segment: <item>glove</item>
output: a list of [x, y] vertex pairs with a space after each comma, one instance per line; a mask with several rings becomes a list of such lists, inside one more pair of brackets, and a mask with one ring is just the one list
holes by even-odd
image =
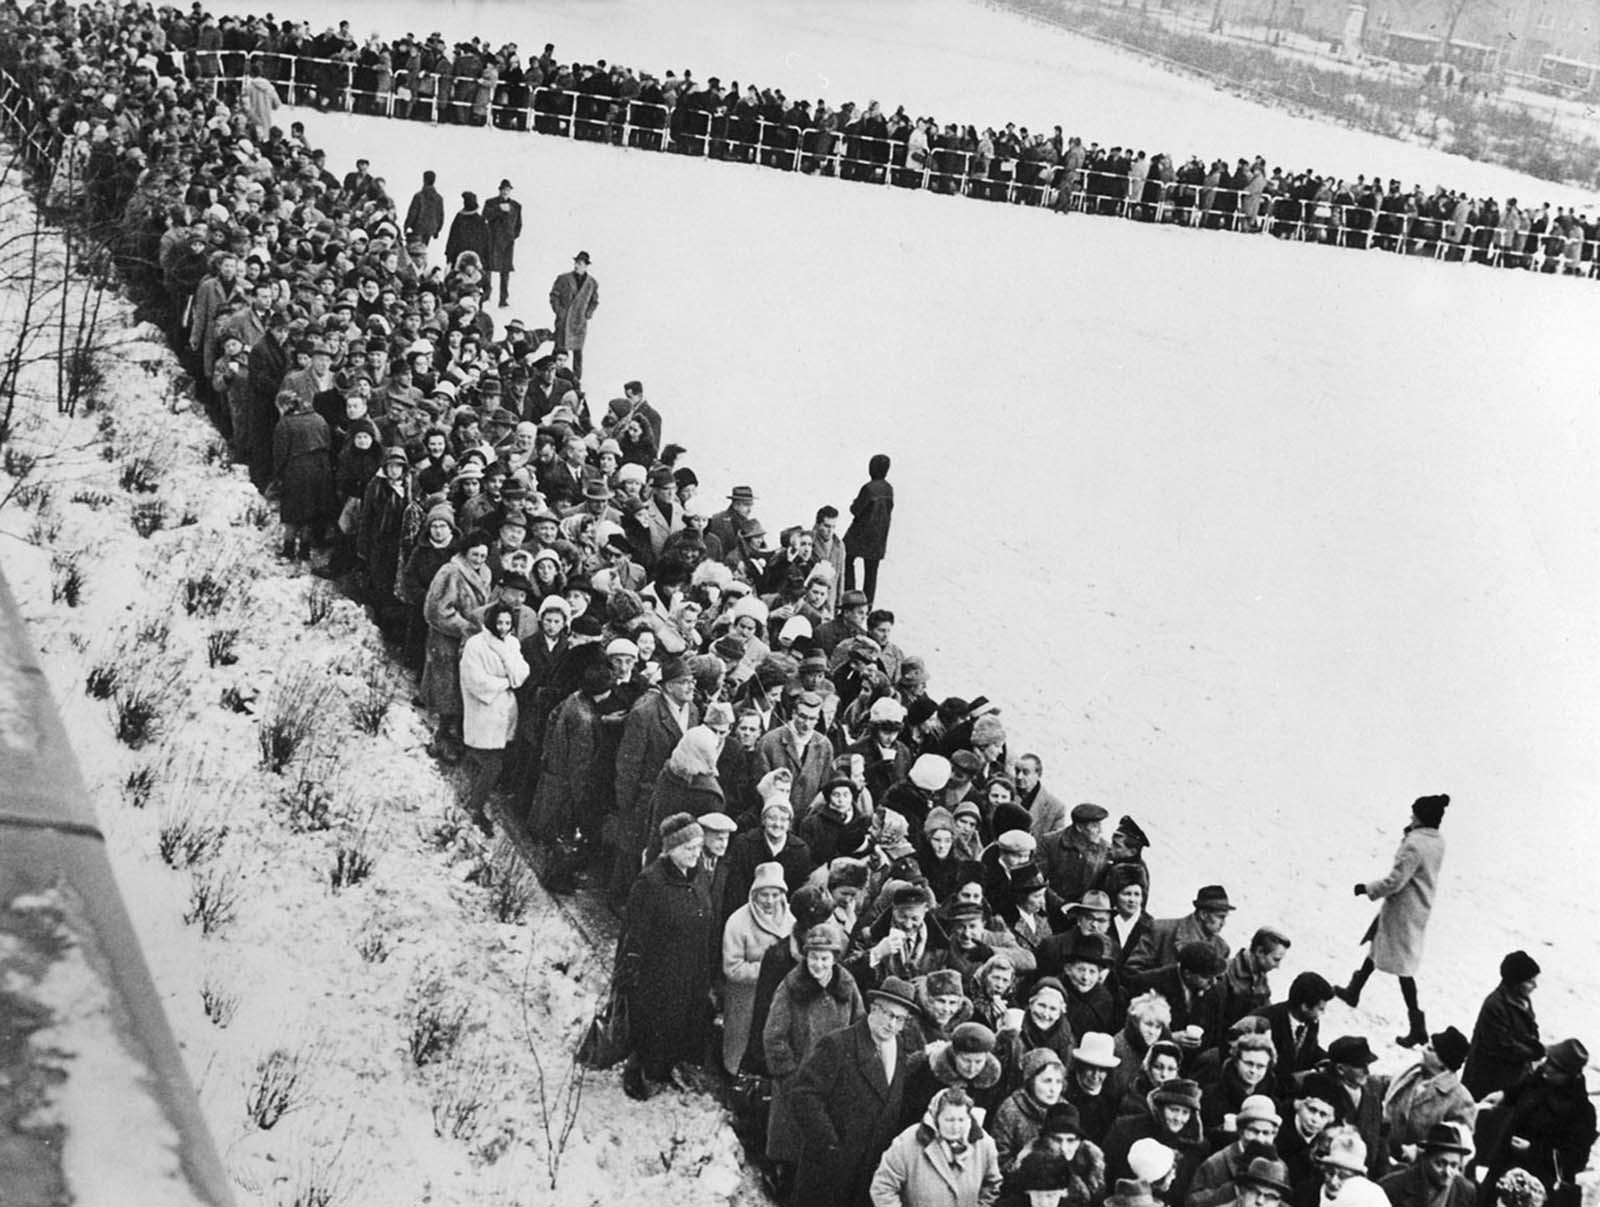
[[1359, 882], [1354, 885], [1354, 895], [1357, 897], [1361, 897], [1367, 895], [1366, 887], [1364, 883]]

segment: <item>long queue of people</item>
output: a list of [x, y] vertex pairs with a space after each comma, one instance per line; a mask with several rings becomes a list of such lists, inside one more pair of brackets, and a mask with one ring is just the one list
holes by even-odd
[[[1542, 969], [1524, 951], [1506, 954], [1469, 1034], [1424, 1019], [1415, 980], [1447, 796], [1418, 799], [1393, 869], [1355, 887], [1381, 904], [1370, 961], [1338, 987], [1314, 971], [1272, 984], [1292, 938], [1274, 919], [1237, 947], [1225, 936], [1237, 907], [1223, 884], [1200, 886], [1185, 909], [1157, 914], [1146, 849], [1175, 840], [1087, 802], [1069, 806], [1047, 787], [1043, 759], [1017, 754], [992, 701], [930, 694], [930, 665], [895, 642], [896, 615], [876, 598], [895, 505], [889, 457], [877, 454], [847, 510], [826, 503], [770, 540], [753, 487], [735, 486], [713, 513], [641, 380], [592, 410], [579, 363], [554, 335], [567, 291], [554, 287], [549, 331], [491, 319], [486, 268], [475, 251], [433, 268], [392, 201], [359, 169], [339, 179], [303, 140], [274, 131], [258, 142], [240, 114], [218, 121], [205, 92], [150, 89], [119, 30], [138, 10], [98, 8], [88, 41], [78, 14], [59, 27], [0, 27], [5, 112], [19, 120], [38, 178], [57, 180], [78, 123], [112, 123], [146, 159], [136, 177], [95, 169], [68, 175], [60, 202], [119, 229], [124, 268], [150, 291], [255, 480], [281, 505], [287, 558], [317, 551], [363, 597], [392, 648], [416, 668], [441, 758], [471, 764], [464, 804], [481, 826], [523, 826], [543, 848], [546, 884], [609, 893], [623, 917], [614, 978], [630, 1024], [622, 1087], [641, 1100], [676, 1082], [725, 1079], [775, 1189], [797, 1204], [1245, 1207], [1495, 1207], [1575, 1206], [1596, 1130], [1581, 1041], [1543, 1042], [1532, 1001]], [[1351, 1025], [1324, 1037], [1331, 1002], [1355, 1006], [1374, 970], [1399, 975], [1416, 1063], [1392, 1079], [1372, 1075], [1372, 1043]]]
[[[692, 71], [655, 73], [605, 61], [561, 63], [552, 44], [525, 58], [515, 41], [494, 48], [480, 38], [449, 44], [441, 34], [358, 41], [346, 20], [315, 33], [309, 24], [257, 16], [213, 18], [197, 3], [189, 10], [135, 6], [124, 26], [139, 69], [158, 81], [188, 81], [219, 104], [244, 104], [263, 139], [270, 121], [259, 100], [263, 87], [286, 102], [403, 119], [522, 130], [1021, 205], [1209, 229], [1249, 232], [1344, 247], [1567, 275], [1600, 275], [1600, 220], [1574, 208], [1473, 196], [1462, 189], [1402, 185], [1399, 180], [1270, 167], [1263, 158], [1179, 157], [1065, 136], [1063, 129], [983, 128], [867, 105], [787, 98], [780, 89], [696, 79]], [[41, 25], [65, 7], [36, 3], [26, 11], [29, 21]], [[78, 18], [86, 36], [93, 38], [92, 21]]]

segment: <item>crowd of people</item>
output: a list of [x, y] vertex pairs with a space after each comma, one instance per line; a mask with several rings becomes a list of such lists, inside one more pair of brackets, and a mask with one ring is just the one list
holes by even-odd
[[[1570, 207], [1483, 196], [1444, 186], [1403, 185], [1399, 179], [1269, 167], [1263, 157], [1176, 156], [1067, 136], [1062, 128], [978, 127], [868, 104], [787, 98], [782, 90], [668, 70], [660, 75], [607, 61], [561, 63], [552, 43], [525, 57], [514, 40], [495, 48], [480, 37], [451, 43], [442, 36], [357, 39], [347, 20], [315, 32], [310, 24], [259, 16], [213, 18], [196, 2], [190, 10], [136, 6], [123, 25], [138, 67], [158, 80], [191, 82], [203, 95], [236, 104], [272, 90], [291, 103], [413, 120], [523, 130], [1011, 203], [1213, 229], [1271, 233], [1276, 237], [1566, 275], [1600, 275], [1600, 219]], [[53, 10], [36, 3], [27, 12], [37, 20]], [[79, 17], [85, 35], [93, 38], [93, 20]]]
[[[1368, 960], [1340, 986], [1311, 970], [1273, 985], [1292, 938], [1273, 920], [1235, 947], [1225, 935], [1236, 907], [1224, 885], [1203, 885], [1177, 916], [1156, 916], [1145, 829], [1090, 802], [1069, 806], [1047, 787], [1043, 759], [1014, 750], [991, 700], [931, 695], [929, 664], [896, 644], [897, 615], [877, 598], [895, 504], [889, 456], [877, 453], [846, 510], [829, 503], [770, 535], [750, 485], [711, 503], [641, 380], [593, 407], [579, 354], [599, 297], [586, 252], [551, 285], [549, 328], [493, 319], [491, 273], [507, 274], [520, 217], [502, 180], [490, 218], [464, 203], [445, 264], [430, 262], [445, 211], [430, 173], [404, 213], [363, 162], [340, 178], [295, 127], [258, 129], [196, 81], [165, 79], [143, 66], [154, 35], [185, 20], [172, 9], [0, 5], [3, 105], [52, 199], [103, 232], [188, 361], [239, 461], [281, 509], [286, 559], [322, 553], [416, 675], [441, 760], [468, 762], [465, 808], [486, 831], [501, 823], [533, 836], [550, 890], [606, 893], [622, 917], [614, 984], [630, 1025], [622, 1086], [635, 1099], [709, 1074], [725, 1084], [776, 1192], [794, 1203], [912, 1207], [1012, 1203], [1105, 1207], [1382, 1207], [1574, 1207], [1596, 1132], [1581, 1041], [1543, 1042], [1532, 1001], [1542, 970], [1524, 951], [1508, 953], [1470, 1031], [1428, 1025], [1415, 982], [1443, 849], [1444, 795], [1417, 799], [1391, 870], [1354, 887], [1378, 903]], [[1415, 1063], [1394, 1078], [1376, 1077], [1366, 1035], [1321, 1033], [1330, 1002], [1354, 1006], [1374, 972], [1399, 976]]]

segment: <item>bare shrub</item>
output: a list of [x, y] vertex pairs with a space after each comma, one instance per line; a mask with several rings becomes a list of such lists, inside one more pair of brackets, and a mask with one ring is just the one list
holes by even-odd
[[260, 530], [264, 530], [270, 527], [276, 519], [276, 514], [272, 505], [262, 498], [257, 498], [251, 500], [242, 513], [239, 522], [244, 525]]
[[320, 668], [306, 663], [277, 679], [260, 710], [258, 736], [262, 765], [274, 773], [281, 773], [307, 745], [324, 721], [332, 689], [330, 682]]
[[365, 922], [357, 934], [355, 944], [357, 952], [366, 963], [379, 964], [385, 962], [391, 953], [393, 945], [391, 935], [382, 925], [378, 918], [372, 917]]
[[455, 804], [451, 804], [432, 825], [425, 830], [424, 837], [433, 848], [440, 852], [450, 851], [456, 846], [469, 824], [465, 815]]
[[7, 476], [18, 482], [25, 481], [33, 471], [38, 461], [37, 455], [27, 451], [8, 441], [0, 452], [0, 467]]
[[131, 639], [134, 646], [148, 652], [163, 652], [167, 649], [170, 638], [170, 621], [163, 613], [153, 611], [146, 614], [135, 622], [130, 632]]
[[241, 631], [236, 628], [219, 626], [211, 629], [207, 634], [206, 643], [208, 665], [213, 668], [235, 664], [239, 660], [234, 651]]
[[162, 819], [158, 831], [158, 850], [163, 861], [174, 869], [189, 867], [215, 857], [220, 851], [229, 829], [226, 823], [206, 814], [213, 811], [199, 805], [191, 795], [187, 797]]
[[375, 736], [380, 732], [394, 695], [394, 690], [387, 663], [381, 654], [369, 651], [363, 658], [358, 668], [360, 683], [351, 704], [352, 721], [361, 732]]
[[326, 622], [333, 612], [337, 596], [335, 590], [326, 580], [313, 576], [308, 582], [304, 598], [305, 621], [306, 627], [317, 627]]
[[222, 690], [219, 701], [222, 707], [236, 713], [249, 715], [253, 710], [253, 701], [246, 696], [238, 684], [229, 684]]
[[63, 522], [61, 515], [54, 508], [46, 507], [40, 509], [35, 515], [29, 527], [27, 539], [30, 544], [41, 548], [53, 545], [59, 537]]
[[114, 496], [106, 492], [88, 489], [82, 489], [72, 493], [71, 502], [86, 506], [92, 510], [98, 511], [110, 506], [116, 501]]
[[145, 674], [131, 679], [125, 674], [114, 687], [111, 694], [111, 702], [115, 714], [117, 738], [131, 749], [139, 749], [156, 736], [160, 728], [161, 718], [168, 695], [166, 686]]
[[[350, 1135], [348, 1123], [344, 1136], [335, 1143], [317, 1145], [298, 1161], [276, 1199], [277, 1207], [345, 1207], [356, 1200], [367, 1179], [365, 1169], [353, 1165], [345, 1157], [345, 1147]], [[328, 1128], [317, 1128], [318, 1134], [325, 1134]]]
[[182, 604], [186, 613], [190, 616], [214, 617], [218, 614], [228, 597], [229, 583], [208, 567], [198, 572], [187, 574], [180, 584]]
[[213, 862], [192, 875], [188, 907], [182, 916], [185, 923], [199, 926], [203, 935], [210, 935], [216, 933], [236, 920], [240, 898], [237, 871]]
[[477, 1138], [486, 1116], [503, 1096], [504, 1091], [502, 1081], [487, 1051], [481, 1049], [469, 1057], [452, 1061], [443, 1069], [434, 1086], [431, 1105], [434, 1132], [438, 1137], [471, 1143]]
[[260, 1130], [270, 1130], [287, 1115], [306, 1106], [311, 1099], [310, 1088], [311, 1072], [324, 1058], [319, 1044], [303, 1044], [294, 1048], [275, 1048], [257, 1062], [254, 1075], [247, 1084], [246, 1113]]
[[85, 581], [82, 560], [86, 551], [80, 550], [58, 551], [51, 554], [51, 597], [53, 603], [64, 603], [69, 607], [76, 607], [81, 600]]
[[517, 923], [524, 919], [533, 896], [533, 876], [511, 848], [503, 847], [497, 854], [484, 860], [485, 869], [480, 880], [488, 890], [488, 907], [491, 917], [500, 923]]
[[91, 698], [104, 700], [109, 698], [116, 687], [121, 668], [119, 662], [114, 654], [106, 654], [88, 668], [85, 678], [85, 691]]
[[303, 776], [283, 792], [282, 799], [287, 809], [286, 821], [289, 829], [296, 833], [324, 832], [330, 830], [333, 824], [335, 799], [332, 790], [324, 784]]
[[226, 1028], [234, 1018], [239, 1004], [239, 998], [237, 994], [228, 991], [209, 977], [202, 985], [201, 990], [202, 1007], [207, 1018], [218, 1028]]
[[122, 488], [131, 493], [153, 493], [158, 489], [164, 470], [164, 464], [151, 452], [141, 452], [124, 459], [118, 480]]
[[416, 988], [416, 998], [411, 1012], [408, 1036], [408, 1050], [415, 1066], [420, 1067], [448, 1059], [454, 1051], [466, 1026], [469, 1013], [469, 1003], [452, 989], [438, 970], [428, 970], [421, 976]]
[[131, 522], [137, 534], [141, 537], [147, 539], [166, 526], [167, 516], [167, 505], [161, 498], [136, 501], [131, 510]]
[[146, 763], [131, 769], [125, 779], [123, 786], [123, 799], [132, 807], [141, 809], [147, 806], [156, 782], [156, 770], [153, 765]]
[[12, 496], [19, 506], [28, 509], [38, 508], [43, 509], [51, 506], [54, 495], [54, 486], [49, 481], [33, 481], [16, 485], [12, 491]]
[[369, 831], [364, 827], [358, 831], [341, 838], [336, 848], [334, 864], [330, 870], [330, 883], [332, 890], [337, 893], [343, 888], [357, 885], [369, 878], [374, 868], [377, 855], [371, 848]]

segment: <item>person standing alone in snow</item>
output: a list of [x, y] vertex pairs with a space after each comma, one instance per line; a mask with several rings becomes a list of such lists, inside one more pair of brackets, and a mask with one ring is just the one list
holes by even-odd
[[1383, 902], [1378, 915], [1364, 937], [1371, 940], [1371, 952], [1347, 985], [1336, 992], [1352, 1008], [1358, 1004], [1363, 986], [1375, 970], [1397, 975], [1408, 1014], [1409, 1032], [1396, 1040], [1401, 1046], [1414, 1047], [1428, 1042], [1425, 1017], [1418, 1002], [1415, 974], [1420, 964], [1423, 942], [1446, 845], [1438, 830], [1449, 801], [1448, 794], [1418, 797], [1389, 874], [1379, 879], [1354, 885], [1354, 894]]
[[572, 271], [559, 275], [552, 284], [549, 299], [554, 316], [554, 338], [557, 351], [570, 351], [573, 377], [581, 382], [583, 362], [583, 352], [588, 322], [598, 306], [598, 284], [589, 272], [590, 256], [586, 251], [579, 251], [575, 257]]
[[431, 169], [423, 172], [423, 185], [410, 199], [405, 222], [405, 234], [408, 240], [420, 239], [426, 247], [442, 232], [444, 225], [444, 201], [435, 187], [436, 175]]
[[870, 606], [874, 603], [879, 562], [884, 558], [894, 502], [893, 487], [886, 481], [891, 462], [889, 456], [879, 453], [869, 459], [869, 481], [862, 486], [850, 507], [852, 522], [844, 537], [846, 591], [853, 591], [857, 586], [855, 574], [857, 559], [862, 562], [861, 588]]
[[511, 198], [512, 184], [504, 178], [499, 185], [497, 195], [484, 204], [484, 216], [489, 228], [488, 256], [485, 262], [486, 277], [491, 281], [496, 273], [499, 277], [499, 307], [503, 309], [509, 305], [509, 278], [514, 268], [514, 245], [522, 230], [522, 214], [520, 203]]

